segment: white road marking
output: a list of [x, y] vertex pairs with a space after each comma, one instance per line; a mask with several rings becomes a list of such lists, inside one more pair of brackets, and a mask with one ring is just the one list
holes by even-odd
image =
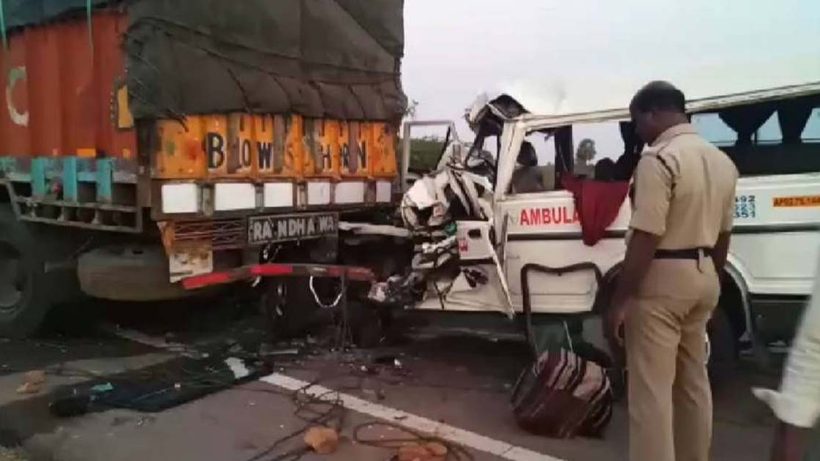
[[369, 401], [319, 385], [310, 386], [309, 382], [278, 373], [274, 373], [259, 380], [292, 391], [303, 390], [310, 395], [325, 399], [332, 400], [338, 397], [345, 407], [356, 412], [401, 425], [410, 429], [436, 436], [453, 443], [497, 456], [501, 458], [513, 461], [563, 461], [557, 458], [517, 446], [443, 423]]

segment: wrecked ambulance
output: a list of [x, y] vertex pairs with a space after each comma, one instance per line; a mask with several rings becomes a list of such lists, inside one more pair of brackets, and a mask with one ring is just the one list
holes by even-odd
[[[556, 110], [553, 106], [542, 115], [527, 107], [528, 99], [503, 94], [494, 98], [481, 97], [467, 113], [467, 122], [477, 136], [471, 146], [448, 139], [437, 171], [411, 185], [402, 202], [401, 215], [416, 242], [412, 272], [375, 286], [371, 296], [378, 300], [401, 299], [403, 287], [416, 286], [416, 299], [407, 305], [413, 309], [455, 312], [500, 312], [512, 318], [523, 313], [529, 326], [533, 319], [564, 319], [599, 313], [605, 309], [625, 253], [624, 239], [630, 217], [629, 183], [643, 147], [630, 122], [626, 105], [632, 93], [624, 91], [609, 108], [600, 100]], [[743, 349], [766, 360], [768, 347], [789, 340], [812, 285], [815, 256], [820, 243], [820, 81], [803, 78], [790, 85], [734, 92], [696, 91], [686, 106], [697, 128], [732, 158], [741, 174], [736, 199], [735, 226], [719, 304], [709, 327], [713, 359], [730, 361]], [[576, 153], [583, 136], [595, 137], [607, 156], [590, 165]], [[403, 132], [408, 140], [416, 122], [409, 122]], [[405, 172], [410, 155], [404, 145]]]

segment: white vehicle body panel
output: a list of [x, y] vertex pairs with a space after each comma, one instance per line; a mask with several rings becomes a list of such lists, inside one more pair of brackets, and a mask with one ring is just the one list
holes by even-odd
[[[615, 221], [610, 225], [604, 238], [592, 247], [584, 245], [572, 194], [563, 190], [513, 195], [509, 191], [519, 147], [526, 136], [534, 131], [592, 122], [628, 120], [630, 114], [624, 106], [580, 113], [570, 111], [586, 105], [560, 105], [547, 114], [528, 113], [505, 120], [500, 134], [496, 183], [493, 192], [494, 242], [476, 246], [470, 241], [468, 245], [460, 245], [469, 224], [459, 221], [459, 256], [463, 267], [476, 267], [488, 276], [488, 283], [471, 285], [465, 281], [463, 270], [450, 292], [440, 299], [429, 299], [416, 308], [510, 312], [504, 294], [508, 291], [513, 311], [521, 312], [523, 308], [522, 268], [529, 264], [558, 268], [580, 263], [593, 263], [605, 277], [614, 274], [625, 255], [625, 238], [631, 214], [630, 199], [625, 200]], [[820, 250], [820, 173], [741, 177], [736, 195], [735, 221], [727, 266], [727, 270], [739, 287], [744, 302], [756, 295], [781, 296], [808, 296], [811, 292], [816, 261]], [[582, 270], [561, 274], [531, 273], [528, 278], [531, 308], [534, 313], [561, 314], [584, 313], [593, 309], [600, 286], [593, 270]], [[774, 100], [820, 93], [820, 82], [816, 78], [796, 81], [791, 85], [766, 89], [742, 88], [742, 92], [708, 93], [686, 103], [691, 112], [712, 111], [753, 102]], [[504, 115], [484, 98], [468, 112], [468, 122], [475, 122], [488, 111], [503, 119]], [[498, 273], [496, 261], [500, 264], [503, 283], [495, 277]], [[619, 100], [627, 103], [632, 92]], [[516, 98], [529, 110], [526, 101]]]
[[[728, 263], [741, 277], [749, 293], [755, 295], [808, 295], [811, 291], [820, 241], [820, 174], [749, 177], [740, 179], [737, 192], [735, 224]], [[625, 200], [615, 221], [608, 229], [608, 236], [593, 246], [586, 246], [581, 239], [581, 230], [572, 196], [567, 190], [541, 193], [508, 196], [497, 204], [497, 229], [503, 216], [509, 216], [508, 238], [503, 264], [509, 283], [514, 308], [520, 311], [522, 305], [520, 271], [525, 264], [533, 263], [550, 267], [560, 267], [583, 262], [593, 262], [605, 275], [623, 260], [626, 248], [624, 237], [631, 214], [629, 199]], [[591, 271], [566, 274], [561, 276], [538, 274], [531, 277], [533, 311], [545, 313], [569, 313], [591, 311], [598, 286]], [[795, 204], [802, 200], [802, 206], [783, 206], [785, 201]], [[486, 308], [495, 309], [489, 302]]]

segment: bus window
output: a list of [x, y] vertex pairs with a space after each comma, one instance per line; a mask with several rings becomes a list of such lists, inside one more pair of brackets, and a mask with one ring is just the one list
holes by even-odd
[[614, 170], [617, 160], [624, 152], [624, 142], [620, 133], [620, 127], [618, 122], [602, 122], [573, 125], [574, 150], [575, 162], [573, 171], [575, 176], [584, 178], [609, 181], [615, 179], [616, 174]]
[[574, 152], [574, 164], [573, 173], [575, 177], [605, 181], [626, 181], [630, 179], [639, 159], [643, 145], [638, 138], [631, 123], [627, 122], [610, 121], [606, 122], [579, 124], [573, 126]]
[[801, 138], [804, 143], [813, 143], [820, 144], [820, 108], [814, 108], [804, 129], [801, 135]]
[[770, 116], [756, 132], [754, 139], [758, 145], [773, 144], [782, 144], [782, 134], [780, 124], [776, 113]]
[[820, 109], [816, 108], [817, 100], [804, 98], [732, 107], [717, 113], [694, 114], [692, 121], [702, 135], [727, 153], [734, 162], [742, 176], [782, 175], [820, 172]]
[[737, 133], [731, 128], [715, 113], [694, 114], [691, 121], [701, 136], [716, 146], [733, 146], [737, 140]]
[[536, 132], [528, 135], [523, 142], [516, 159], [516, 165], [510, 185], [509, 192], [513, 194], [542, 192], [555, 190], [555, 151], [554, 140], [545, 134]]

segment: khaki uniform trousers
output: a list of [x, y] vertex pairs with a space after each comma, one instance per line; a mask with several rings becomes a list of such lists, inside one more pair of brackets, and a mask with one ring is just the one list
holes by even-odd
[[630, 422], [630, 461], [708, 461], [712, 430], [712, 399], [705, 362], [706, 354], [705, 336], [707, 323], [718, 301], [721, 287], [712, 260], [705, 256], [698, 260], [670, 259], [657, 259], [653, 261], [638, 294], [628, 312], [625, 324], [625, 341], [628, 372], [628, 399]]

